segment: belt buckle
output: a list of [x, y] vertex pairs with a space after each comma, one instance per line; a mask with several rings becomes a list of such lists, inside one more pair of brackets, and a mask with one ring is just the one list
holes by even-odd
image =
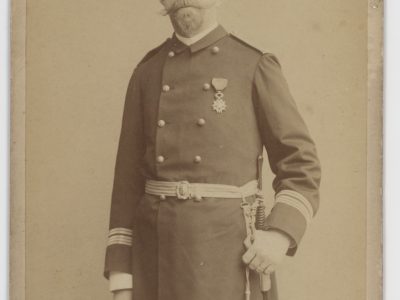
[[189, 199], [191, 196], [190, 187], [190, 183], [187, 181], [182, 181], [178, 183], [176, 187], [176, 195], [178, 199], [185, 200]]

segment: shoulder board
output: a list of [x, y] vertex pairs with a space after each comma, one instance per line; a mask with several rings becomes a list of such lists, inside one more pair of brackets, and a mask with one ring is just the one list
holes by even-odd
[[159, 52], [164, 45], [170, 40], [168, 38], [167, 40], [162, 43], [162, 44], [151, 50], [146, 54], [138, 64], [138, 66], [146, 62], [147, 61]]
[[250, 43], [245, 40], [244, 39], [237, 36], [236, 33], [230, 33], [230, 36], [239, 42], [260, 53], [261, 54], [269, 53], [269, 51], [267, 51], [264, 49], [254, 46], [253, 43]]

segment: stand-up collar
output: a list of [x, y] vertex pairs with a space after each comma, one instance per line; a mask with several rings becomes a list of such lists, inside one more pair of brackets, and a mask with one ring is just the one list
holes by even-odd
[[207, 35], [212, 31], [218, 27], [220, 25], [216, 22], [215, 22], [209, 26], [204, 30], [191, 37], [186, 37], [180, 36], [176, 31], [175, 34], [176, 36], [180, 41], [189, 46], [193, 44], [201, 39]]
[[218, 25], [218, 27], [213, 30], [205, 36], [196, 42], [189, 46], [188, 46], [183, 43], [177, 38], [175, 34], [173, 34], [171, 41], [171, 50], [175, 52], [175, 53], [179, 53], [183, 51], [188, 48], [190, 48], [191, 52], [196, 52], [209, 46], [213, 44], [224, 37], [228, 34], [226, 30], [220, 25]]

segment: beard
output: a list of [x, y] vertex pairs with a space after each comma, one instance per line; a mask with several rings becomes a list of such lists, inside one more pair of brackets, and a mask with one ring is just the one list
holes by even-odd
[[177, 33], [185, 37], [189, 37], [197, 33], [202, 26], [204, 21], [204, 10], [199, 8], [191, 7], [182, 7], [184, 8], [179, 8], [170, 14], [171, 21]]

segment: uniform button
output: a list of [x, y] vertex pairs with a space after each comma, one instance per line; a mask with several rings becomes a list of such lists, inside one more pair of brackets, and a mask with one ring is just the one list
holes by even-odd
[[202, 159], [200, 156], [195, 156], [194, 161], [196, 163], [200, 163]]
[[200, 126], [204, 126], [206, 122], [205, 119], [201, 118], [199, 120], [198, 118], [197, 124]]
[[163, 85], [162, 89], [165, 93], [166, 92], [170, 91], [170, 86], [168, 85]]
[[157, 162], [159, 163], [163, 163], [165, 159], [164, 157], [160, 155], [160, 156], [157, 157]]
[[215, 46], [212, 48], [212, 53], [216, 54], [220, 51], [219, 47]]
[[160, 199], [162, 200], [166, 200], [166, 196], [162, 194], [161, 196], [160, 194]]
[[198, 202], [202, 201], [202, 197], [200, 195], [196, 195], [194, 199], [194, 201]]
[[210, 90], [211, 87], [209, 83], [205, 83], [203, 86], [203, 88], [205, 91]]
[[168, 56], [172, 58], [173, 57], [175, 56], [175, 53], [172, 51], [171, 50], [168, 54]]
[[158, 127], [162, 128], [163, 127], [165, 126], [166, 122], [163, 120], [159, 120], [158, 123]]

